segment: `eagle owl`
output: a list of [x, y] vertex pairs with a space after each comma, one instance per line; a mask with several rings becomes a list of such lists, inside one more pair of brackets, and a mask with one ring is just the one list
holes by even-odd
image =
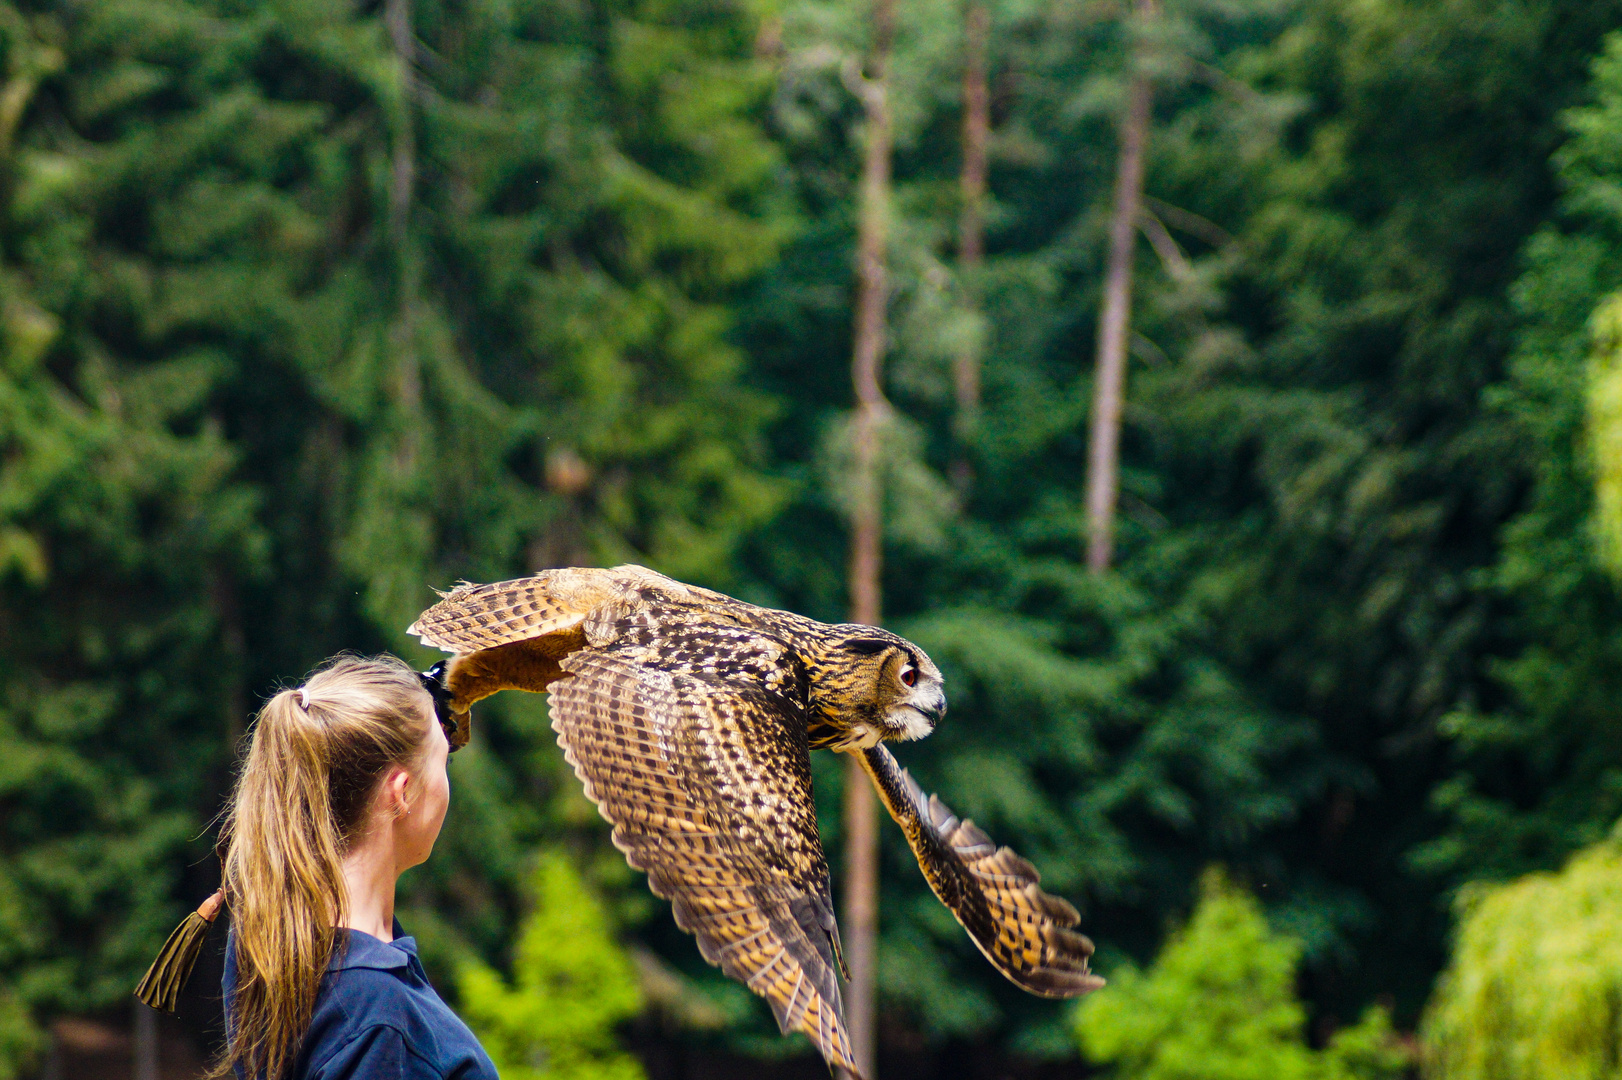
[[811, 789], [810, 749], [823, 748], [855, 754], [902, 830], [933, 890], [996, 968], [1029, 992], [1050, 997], [1077, 997], [1103, 984], [1087, 967], [1093, 943], [1071, 929], [1080, 920], [1073, 906], [1040, 890], [1034, 867], [923, 792], [882, 744], [928, 735], [947, 708], [941, 673], [918, 646], [874, 626], [826, 624], [686, 585], [638, 566], [556, 569], [515, 581], [458, 587], [421, 615], [408, 632], [452, 655], [444, 675], [460, 744], [467, 740], [470, 705], [505, 688], [550, 692], [552, 725], [588, 796], [613, 826], [612, 840], [672, 908], [679, 927], [694, 934], [705, 959], [768, 1000], [783, 1031], [804, 1031], [831, 1065], [855, 1073], [836, 973], [843, 968], [827, 863], [819, 838]]

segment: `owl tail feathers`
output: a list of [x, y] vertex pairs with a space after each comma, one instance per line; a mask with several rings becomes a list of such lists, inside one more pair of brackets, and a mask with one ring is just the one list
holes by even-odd
[[223, 904], [224, 894], [221, 889], [209, 897], [171, 933], [134, 992], [137, 998], [155, 1010], [171, 1013], [176, 1011], [180, 994], [187, 982], [199, 956], [208, 931]]

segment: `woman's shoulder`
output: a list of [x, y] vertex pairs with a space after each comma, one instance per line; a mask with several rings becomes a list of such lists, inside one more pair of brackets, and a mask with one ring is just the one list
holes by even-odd
[[358, 1051], [368, 1058], [398, 1055], [403, 1066], [415, 1060], [419, 1065], [397, 1075], [495, 1077], [495, 1072], [471, 1032], [427, 982], [411, 938], [398, 938], [390, 944], [352, 930], [329, 966], [313, 1016], [306, 1047], [312, 1076], [335, 1077], [352, 1075], [331, 1069]]
[[[375, 1078], [422, 1080], [495, 1080], [497, 1073], [470, 1030], [435, 992], [420, 964], [413, 939], [402, 936], [396, 924], [396, 939], [391, 942], [346, 929], [323, 977], [311, 1019], [301, 1044], [295, 1076], [312, 1080], [371, 1080]], [[228, 949], [224, 987], [228, 1010], [235, 977], [234, 954]]]
[[409, 1039], [426, 1026], [431, 1028], [432, 1018], [423, 1016], [447, 1008], [429, 984], [416, 957], [414, 941], [407, 937], [387, 943], [364, 933], [346, 930], [329, 964], [316, 1005], [317, 1014], [330, 1011], [346, 1022], [343, 1026], [357, 1030], [381, 1025], [395, 1028]]

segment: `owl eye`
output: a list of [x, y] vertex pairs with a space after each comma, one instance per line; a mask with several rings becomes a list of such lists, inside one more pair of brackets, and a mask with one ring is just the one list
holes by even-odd
[[909, 664], [903, 667], [900, 673], [899, 677], [902, 683], [908, 687], [913, 687], [917, 681], [917, 671], [915, 667]]

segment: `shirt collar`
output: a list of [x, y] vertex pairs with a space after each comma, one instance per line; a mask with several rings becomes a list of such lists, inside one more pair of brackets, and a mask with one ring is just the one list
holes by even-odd
[[386, 943], [367, 933], [347, 928], [343, 932], [345, 936], [344, 947], [335, 954], [328, 969], [333, 972], [357, 968], [388, 970], [406, 967], [412, 957], [417, 957], [417, 946], [413, 937], [405, 936], [399, 923], [396, 919], [393, 924], [394, 941]]

